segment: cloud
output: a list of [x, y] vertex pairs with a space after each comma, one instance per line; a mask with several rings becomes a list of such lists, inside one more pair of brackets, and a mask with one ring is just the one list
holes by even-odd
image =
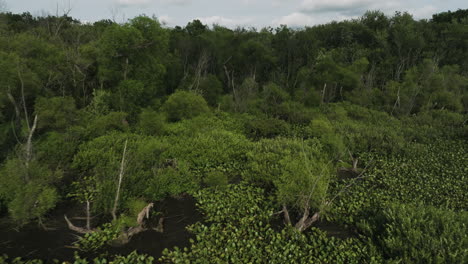
[[310, 13], [321, 12], [346, 12], [344, 13], [356, 12], [368, 9], [376, 1], [368, 0], [331, 0], [327, 1], [319, 0], [303, 0], [301, 7], [301, 11]]
[[117, 3], [122, 6], [137, 6], [146, 5], [152, 2], [151, 0], [117, 0]]
[[432, 17], [433, 14], [437, 13], [438, 9], [434, 6], [430, 5], [426, 6], [424, 6], [420, 8], [414, 9], [409, 10], [409, 13], [413, 15], [414, 18], [419, 19], [424, 18], [428, 18]]
[[209, 17], [197, 17], [196, 19], [200, 20], [203, 24], [211, 25], [215, 24], [224, 26], [229, 27], [245, 26], [251, 23], [253, 19], [249, 18], [230, 18], [219, 16], [211, 16]]
[[161, 4], [170, 5], [180, 5], [178, 6], [190, 4], [193, 1], [191, 0], [160, 0], [159, 2], [163, 3]]
[[172, 24], [174, 22], [173, 18], [168, 15], [162, 15], [158, 17], [158, 19], [161, 23], [166, 24]]
[[189, 4], [193, 1], [191, 0], [116, 0], [118, 5], [123, 6], [147, 6], [147, 5], [156, 3], [166, 5], [185, 5]]
[[276, 26], [282, 25], [286, 25], [290, 27], [298, 27], [311, 26], [315, 25], [328, 23], [332, 21], [340, 21], [354, 19], [359, 16], [343, 14], [339, 12], [335, 12], [331, 13], [329, 12], [314, 14], [308, 14], [300, 12], [295, 12], [277, 19], [273, 20], [272, 23]]
[[292, 27], [298, 27], [316, 24], [313, 22], [315, 22], [313, 18], [305, 14], [299, 12], [295, 12], [293, 13], [282, 17], [278, 19], [273, 20], [273, 24], [278, 25], [286, 25]]

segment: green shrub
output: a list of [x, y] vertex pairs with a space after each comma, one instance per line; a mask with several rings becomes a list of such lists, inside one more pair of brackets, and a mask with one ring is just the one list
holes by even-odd
[[163, 104], [162, 108], [166, 113], [169, 121], [178, 121], [184, 119], [189, 119], [209, 111], [209, 108], [204, 98], [201, 96], [192, 92], [186, 91], [177, 91], [169, 97], [165, 103]]
[[360, 224], [361, 229], [370, 237], [382, 252], [383, 256], [391, 261], [390, 263], [422, 263], [426, 264], [435, 263], [465, 263], [468, 259], [468, 212], [456, 212], [438, 209], [428, 206], [420, 206], [416, 207], [402, 204], [391, 204], [385, 208], [376, 212], [375, 216]]
[[113, 130], [118, 131], [125, 132], [129, 130], [129, 125], [127, 119], [128, 114], [123, 112], [110, 112], [110, 113], [102, 116], [98, 116], [92, 119], [86, 131], [93, 137], [103, 136]]
[[111, 224], [105, 224], [97, 230], [93, 232], [86, 234], [75, 243], [75, 246], [84, 251], [96, 251], [103, 247], [109, 242], [117, 238], [120, 233], [119, 229]]
[[290, 127], [288, 123], [282, 120], [274, 118], [267, 118], [256, 118], [252, 120], [248, 120], [245, 125], [246, 134], [251, 138], [255, 139], [268, 138], [273, 138], [279, 136], [287, 136], [290, 132]]
[[144, 109], [139, 115], [139, 121], [137, 126], [137, 130], [141, 133], [145, 135], [155, 136], [160, 135], [161, 135], [165, 132], [166, 128], [166, 117], [162, 114], [150, 109]]

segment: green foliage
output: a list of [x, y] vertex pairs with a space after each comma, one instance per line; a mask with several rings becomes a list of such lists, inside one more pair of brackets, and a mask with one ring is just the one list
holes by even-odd
[[467, 212], [456, 212], [437, 209], [432, 207], [422, 206], [417, 207], [398, 204], [391, 204], [391, 205], [376, 212], [373, 218], [360, 224], [362, 230], [370, 237], [371, 237], [383, 253], [383, 256], [388, 259], [388, 263], [464, 263], [468, 258], [468, 250], [467, 252], [468, 239], [467, 235], [468, 229], [466, 225], [468, 221], [468, 216]]
[[[283, 26], [258, 30], [242, 28], [234, 30], [217, 25], [209, 27], [196, 20], [183, 27], [165, 28], [155, 17], [139, 16], [120, 24], [105, 19], [89, 25], [67, 16], [36, 17], [29, 14], [0, 13], [0, 210], [7, 211], [19, 226], [36, 219], [47, 225], [45, 216], [62, 199], [69, 196], [81, 203], [90, 201], [93, 212], [109, 213], [114, 201], [124, 142], [129, 141], [118, 212], [120, 220], [113, 223], [115, 229], [134, 226], [136, 213], [146, 202], [194, 192], [209, 223], [199, 223], [191, 227], [197, 238], [185, 252], [179, 249], [165, 253], [164, 261], [206, 263], [397, 263], [466, 262], [466, 254], [458, 249], [464, 238], [455, 236], [467, 208], [466, 155], [468, 88], [467, 9], [434, 15], [432, 20], [415, 20], [410, 14], [397, 12], [391, 17], [379, 11], [367, 11], [361, 18], [298, 29]], [[270, 225], [273, 209], [284, 203], [290, 208], [293, 222], [303, 208], [323, 212], [323, 203], [332, 202], [322, 217], [354, 228], [365, 219], [369, 224], [363, 237], [343, 240], [328, 237], [317, 228], [302, 234]], [[94, 263], [121, 262], [151, 262], [151, 258], [134, 254], [114, 260], [97, 259]], [[352, 177], [341, 179], [334, 177], [334, 167], [350, 167], [353, 161], [359, 161]], [[101, 246], [113, 236], [103, 233], [90, 236], [89, 249]], [[31, 156], [25, 150], [32, 121], [37, 113], [39, 127], [31, 137]], [[267, 193], [245, 185], [234, 187], [227, 184], [242, 180], [266, 188]], [[430, 246], [444, 255], [435, 255]], [[78, 264], [89, 261], [77, 258]]]
[[309, 123], [312, 119], [315, 113], [311, 109], [307, 108], [302, 104], [298, 102], [292, 101], [285, 101], [275, 109], [275, 114], [280, 118], [289, 122], [293, 124], [305, 124]]
[[96, 117], [92, 119], [86, 131], [95, 137], [102, 136], [113, 130], [124, 132], [129, 131], [129, 125], [127, 121], [127, 113], [121, 112], [111, 112], [106, 115]]
[[[365, 178], [359, 181], [335, 202], [333, 209], [334, 218], [347, 223], [354, 223], [362, 217], [374, 217], [366, 213], [371, 207], [383, 207], [392, 202], [432, 206], [442, 209], [466, 210], [468, 201], [467, 195], [468, 191], [467, 186], [460, 183], [465, 181], [467, 164], [465, 143], [459, 142], [442, 141], [431, 145], [412, 144], [405, 155], [387, 157], [378, 155], [366, 155], [363, 160], [371, 164]], [[347, 179], [346, 181], [334, 183], [331, 192], [334, 193], [350, 183]]]
[[[316, 140], [302, 140], [286, 138], [277, 138], [275, 139], [263, 139], [255, 143], [247, 154], [247, 168], [243, 175], [244, 179], [248, 181], [263, 185], [270, 185], [276, 180], [280, 178], [287, 171], [284, 166], [292, 160], [296, 160], [305, 164], [306, 161], [313, 160], [319, 161], [324, 159], [327, 157], [322, 155], [321, 143]], [[297, 177], [301, 177], [303, 172], [297, 174]]]
[[[279, 165], [282, 169], [280, 176], [274, 180], [274, 184], [277, 190], [277, 194], [278, 204], [285, 205], [295, 206], [300, 210], [309, 207], [317, 211], [321, 209], [328, 194], [328, 187], [331, 176], [331, 168], [330, 163], [323, 159], [320, 150], [314, 149], [312, 153], [303, 151], [302, 156], [286, 156], [281, 160]], [[317, 148], [315, 145], [311, 148]]]
[[122, 195], [121, 200], [124, 204], [129, 197], [139, 197], [147, 188], [149, 181], [154, 178], [155, 172], [152, 167], [157, 165], [161, 154], [167, 147], [165, 143], [153, 138], [149, 138], [135, 134], [115, 133], [111, 133], [81, 145], [78, 152], [75, 156], [73, 162], [73, 167], [79, 175], [78, 181], [83, 181], [88, 177], [92, 177], [93, 187], [99, 195], [95, 197], [94, 210], [103, 212], [110, 212], [113, 204], [122, 157], [125, 140], [128, 140], [125, 169], [122, 186]]
[[[142, 254], [138, 254], [135, 250], [133, 252], [126, 256], [122, 256], [118, 255], [110, 258], [101, 257], [97, 257], [92, 260], [88, 260], [79, 256], [79, 254], [75, 252], [74, 260], [71, 262], [65, 262], [63, 263], [78, 264], [103, 264], [107, 263], [112, 264], [153, 264], [154, 258], [150, 256]], [[44, 264], [43, 260], [32, 259], [34, 260], [24, 260], [21, 258], [10, 259], [5, 255], [0, 256], [0, 264]]]
[[267, 138], [273, 138], [279, 136], [285, 136], [289, 135], [290, 125], [289, 127], [288, 123], [282, 120], [274, 118], [261, 117], [257, 117], [257, 118], [246, 121], [245, 126], [246, 133], [249, 137], [254, 139]]
[[155, 136], [164, 134], [166, 127], [166, 119], [163, 114], [150, 109], [144, 109], [139, 115], [139, 121], [137, 127], [137, 131], [145, 135], [151, 136]]
[[71, 133], [48, 132], [38, 141], [35, 147], [35, 152], [36, 150], [38, 156], [38, 160], [45, 163], [51, 168], [68, 168], [78, 147], [79, 139]]
[[95, 251], [101, 248], [111, 241], [117, 238], [120, 233], [119, 229], [111, 224], [105, 224], [99, 228], [95, 231], [87, 233], [76, 242], [75, 246], [84, 251]]
[[64, 131], [68, 127], [76, 123], [77, 121], [77, 110], [76, 110], [74, 98], [70, 97], [54, 97], [50, 98], [40, 97], [36, 100], [35, 111], [39, 118], [38, 124], [38, 128], [41, 129]]
[[191, 246], [182, 250], [176, 247], [173, 251], [165, 250], [161, 262], [166, 263], [179, 263], [183, 262], [198, 263], [214, 262], [221, 263], [317, 263], [379, 263], [377, 255], [370, 255], [371, 250], [356, 239], [341, 240], [327, 237], [325, 233], [315, 228], [310, 234], [299, 233], [289, 228], [277, 232], [269, 223], [269, 218], [273, 212], [266, 201], [262, 190], [245, 185], [231, 185], [225, 190], [209, 189], [200, 191], [195, 194], [200, 208], [209, 222], [209, 226], [199, 223], [189, 227], [190, 231], [196, 235], [195, 240], [191, 240]]
[[138, 225], [137, 220], [138, 215], [142, 210], [144, 208], [148, 205], [148, 203], [141, 199], [133, 198], [134, 199], [129, 199], [126, 203], [124, 207], [126, 212], [120, 216], [114, 224], [118, 226], [121, 230], [122, 229], [130, 227], [134, 227]]
[[227, 175], [220, 171], [210, 171], [212, 172], [208, 172], [204, 180], [204, 182], [207, 186], [212, 187], [223, 187], [228, 184], [228, 179]]
[[55, 188], [51, 187], [38, 185], [34, 184], [28, 184], [22, 187], [15, 195], [15, 197], [8, 205], [10, 216], [20, 225], [26, 224], [29, 221], [35, 219], [39, 219], [50, 210], [54, 208], [59, 198]]
[[23, 225], [34, 219], [39, 219], [51, 209], [53, 209], [58, 200], [58, 195], [53, 184], [60, 179], [62, 175], [61, 171], [53, 171], [35, 161], [31, 162], [26, 166], [20, 159], [8, 159], [1, 169], [0, 180], [3, 183], [0, 187], [0, 199], [7, 203], [9, 213], [13, 220], [19, 225]]
[[87, 107], [87, 109], [91, 114], [95, 116], [108, 114], [110, 109], [111, 97], [110, 92], [102, 90], [93, 90], [93, 96], [92, 100]]
[[169, 120], [172, 121], [178, 121], [184, 119], [189, 119], [210, 111], [207, 104], [203, 97], [192, 92], [186, 91], [178, 91], [171, 95], [164, 104], [162, 108], [166, 113]]
[[144, 104], [145, 100], [144, 93], [145, 89], [144, 85], [141, 81], [133, 80], [124, 80], [120, 82], [115, 91], [112, 92], [110, 100], [112, 103], [112, 108], [117, 111], [125, 112], [130, 113], [134, 113]]
[[200, 180], [195, 176], [191, 174], [187, 165], [181, 162], [177, 162], [177, 167], [166, 167], [160, 168], [154, 171], [154, 175], [146, 184], [146, 188], [144, 192], [149, 199], [156, 200], [160, 200], [166, 197], [179, 195], [186, 192], [190, 192], [196, 190], [199, 186]]
[[216, 76], [212, 75], [208, 75], [201, 80], [198, 87], [201, 91], [203, 96], [209, 105], [214, 106], [216, 106], [219, 97], [222, 95], [223, 91], [223, 86]]
[[309, 137], [318, 138], [322, 144], [326, 153], [327, 153], [330, 158], [335, 159], [343, 155], [345, 151], [345, 145], [342, 136], [338, 134], [336, 130], [332, 124], [328, 119], [322, 118], [318, 118], [313, 120], [312, 120], [307, 128], [306, 132], [306, 136]]

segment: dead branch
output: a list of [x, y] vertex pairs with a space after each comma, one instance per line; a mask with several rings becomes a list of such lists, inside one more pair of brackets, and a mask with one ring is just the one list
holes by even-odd
[[17, 71], [18, 77], [20, 81], [21, 89], [21, 93], [23, 108], [25, 114], [25, 118], [28, 129], [29, 130], [31, 129], [30, 126], [28, 114], [25, 100], [24, 89], [24, 83], [20, 69], [19, 65], [19, 61], [18, 64], [18, 69]]
[[138, 214], [137, 219], [137, 223], [141, 226], [143, 225], [143, 221], [146, 216], [146, 219], [150, 218], [149, 217], [149, 211], [154, 207], [154, 203], [151, 203], [142, 209], [142, 211]]
[[159, 219], [158, 226], [155, 228], [152, 229], [158, 232], [163, 233], [164, 231], [163, 222], [164, 224], [164, 218], [162, 217]]

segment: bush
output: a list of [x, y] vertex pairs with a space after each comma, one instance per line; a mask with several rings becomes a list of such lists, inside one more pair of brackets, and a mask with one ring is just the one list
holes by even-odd
[[153, 110], [149, 109], [145, 109], [140, 113], [139, 118], [139, 120], [137, 128], [138, 131], [143, 134], [152, 136], [161, 135], [165, 132], [166, 126], [166, 119], [164, 115]]
[[201, 96], [192, 92], [186, 91], [177, 91], [169, 97], [162, 107], [162, 108], [166, 113], [169, 121], [178, 121], [184, 119], [189, 119], [209, 111], [209, 108], [205, 99]]
[[276, 110], [276, 115], [280, 118], [294, 124], [305, 124], [309, 123], [312, 119], [314, 114], [312, 110], [306, 107], [302, 104], [297, 102], [291, 101], [287, 101], [278, 106]]
[[103, 116], [99, 116], [92, 120], [87, 130], [91, 135], [93, 137], [102, 136], [113, 130], [121, 131], [124, 132], [129, 130], [129, 125], [127, 121], [127, 113], [121, 112], [111, 112], [108, 114]]
[[282, 120], [274, 118], [255, 118], [255, 119], [247, 121], [245, 125], [246, 133], [249, 137], [254, 139], [267, 138], [273, 138], [279, 136], [286, 136], [289, 134], [290, 128], [288, 123]]
[[372, 238], [375, 244], [379, 247], [382, 252], [384, 257], [395, 263], [465, 263], [468, 259], [468, 252], [467, 248], [468, 244], [468, 225], [468, 212], [456, 212], [438, 209], [432, 207], [424, 206], [415, 207], [407, 205], [397, 204], [391, 204], [390, 206], [378, 211], [374, 217], [369, 219], [368, 222], [361, 222], [360, 226], [363, 231]]

